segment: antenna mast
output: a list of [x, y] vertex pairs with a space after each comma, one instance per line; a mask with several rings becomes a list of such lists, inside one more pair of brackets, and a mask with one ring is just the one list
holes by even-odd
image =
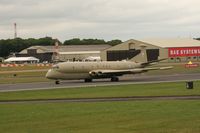
[[17, 25], [18, 24], [14, 23], [14, 38], [17, 38]]
[[53, 62], [58, 62], [59, 60], [59, 45], [58, 41], [56, 41], [54, 47], [53, 58]]

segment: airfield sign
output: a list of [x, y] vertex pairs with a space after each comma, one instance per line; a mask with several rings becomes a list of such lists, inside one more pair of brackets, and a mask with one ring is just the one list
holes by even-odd
[[199, 67], [199, 64], [197, 63], [192, 63], [191, 61], [189, 62], [186, 64], [185, 63], [185, 68], [194, 68]]

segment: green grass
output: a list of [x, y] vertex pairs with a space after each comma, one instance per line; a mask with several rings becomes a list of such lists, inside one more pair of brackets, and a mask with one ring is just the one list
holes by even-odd
[[[0, 104], [0, 132], [7, 133], [82, 133], [100, 133], [104, 132], [113, 133], [177, 133], [196, 133], [200, 132], [200, 104], [199, 100], [158, 100], [156, 101], [140, 101], [118, 102], [103, 102], [81, 103], [29, 103], [7, 104]], [[172, 95], [200, 95], [200, 82], [196, 81], [194, 84], [194, 89], [190, 90], [185, 88], [185, 82], [136, 85], [111, 86], [103, 87], [90, 87], [82, 88], [60, 89], [29, 91], [15, 92], [0, 92], [0, 100], [29, 99], [66, 98], [103, 97], [134, 96], [149, 96]]]
[[[40, 71], [42, 72], [36, 71], [32, 71], [34, 72], [14, 72], [4, 73], [0, 73], [0, 84], [7, 84], [22, 83], [40, 82], [44, 82], [49, 81], [49, 80], [45, 78], [46, 71]], [[16, 76], [13, 75], [16, 74]]]
[[[23, 83], [40, 82], [48, 82], [49, 80], [45, 78], [45, 75], [47, 71], [50, 67], [51, 66], [46, 67], [48, 66], [39, 67], [35, 65], [25, 65], [27, 66], [19, 67], [0, 67], [0, 84], [8, 84]], [[29, 72], [25, 70], [34, 70], [31, 72]], [[13, 76], [16, 74], [18, 76]]]
[[141, 85], [143, 84], [137, 85], [128, 85], [114, 86], [94, 87], [74, 88], [69, 88], [46, 90], [23, 91], [21, 92], [1, 92], [0, 95], [0, 100], [24, 99], [39, 99], [60, 98], [84, 98], [105, 97], [116, 97], [137, 96], [152, 96], [181, 95], [200, 95], [200, 81], [195, 81], [194, 84], [194, 89], [188, 90], [185, 86], [186, 82], [168, 83], [147, 84]]
[[0, 71], [14, 71], [25, 70], [29, 70], [42, 69], [48, 69], [52, 67], [50, 66], [41, 66], [39, 67], [35, 65], [25, 65], [25, 66], [11, 67], [0, 67]]
[[185, 64], [175, 63], [169, 64], [171, 63], [167, 64], [169, 63], [160, 63], [160, 64], [153, 66], [150, 67], [154, 67], [163, 66], [161, 67], [168, 66], [173, 66], [173, 69], [165, 70], [160, 70], [150, 71], [144, 74], [151, 75], [158, 75], [167, 74], [165, 75], [174, 74], [180, 74], [195, 73], [200, 73], [200, 71], [199, 67], [195, 68], [185, 68], [185, 66], [186, 62]]
[[171, 100], [169, 101], [141, 101], [127, 102], [83, 103], [52, 103], [47, 104], [43, 103], [39, 104], [0, 104], [0, 132], [3, 133], [200, 133], [200, 103], [198, 100], [184, 101], [177, 101]]

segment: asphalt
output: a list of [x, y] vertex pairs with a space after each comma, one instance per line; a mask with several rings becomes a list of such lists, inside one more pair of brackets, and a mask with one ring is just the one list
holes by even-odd
[[184, 96], [141, 96], [123, 97], [109, 97], [91, 98], [71, 98], [53, 99], [30, 99], [22, 100], [24, 99], [18, 100], [0, 100], [0, 104], [12, 104], [29, 103], [59, 103], [64, 102], [68, 103], [81, 102], [112, 102], [129, 101], [141, 101], [158, 100], [200, 100], [200, 95], [196, 95], [186, 96], [182, 95]]
[[0, 92], [16, 91], [33, 90], [51, 89], [60, 88], [70, 88], [81, 87], [100, 86], [118, 85], [133, 84], [146, 84], [153, 83], [170, 82], [189, 81], [193, 81], [200, 80], [200, 73], [196, 73], [198, 74], [184, 74], [166, 75], [153, 76], [141, 75], [131, 75], [120, 77], [120, 81], [118, 82], [110, 82], [110, 79], [106, 79], [94, 80], [93, 82], [89, 83], [84, 83], [84, 81], [82, 80], [60, 81], [62, 82], [58, 85], [55, 84], [54, 81], [50, 82], [28, 83], [10, 84], [1, 84], [0, 87]]

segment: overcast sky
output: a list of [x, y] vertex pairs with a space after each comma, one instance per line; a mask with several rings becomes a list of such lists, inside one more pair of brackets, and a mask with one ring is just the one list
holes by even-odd
[[39, 38], [49, 36], [56, 38], [62, 41], [76, 37], [81, 38], [96, 38], [108, 40], [116, 39], [120, 39], [124, 41], [129, 39], [148, 38], [155, 38], [200, 37], [200, 0], [0, 0], [0, 39], [14, 38], [14, 23], [17, 22], [18, 37], [25, 38]]

